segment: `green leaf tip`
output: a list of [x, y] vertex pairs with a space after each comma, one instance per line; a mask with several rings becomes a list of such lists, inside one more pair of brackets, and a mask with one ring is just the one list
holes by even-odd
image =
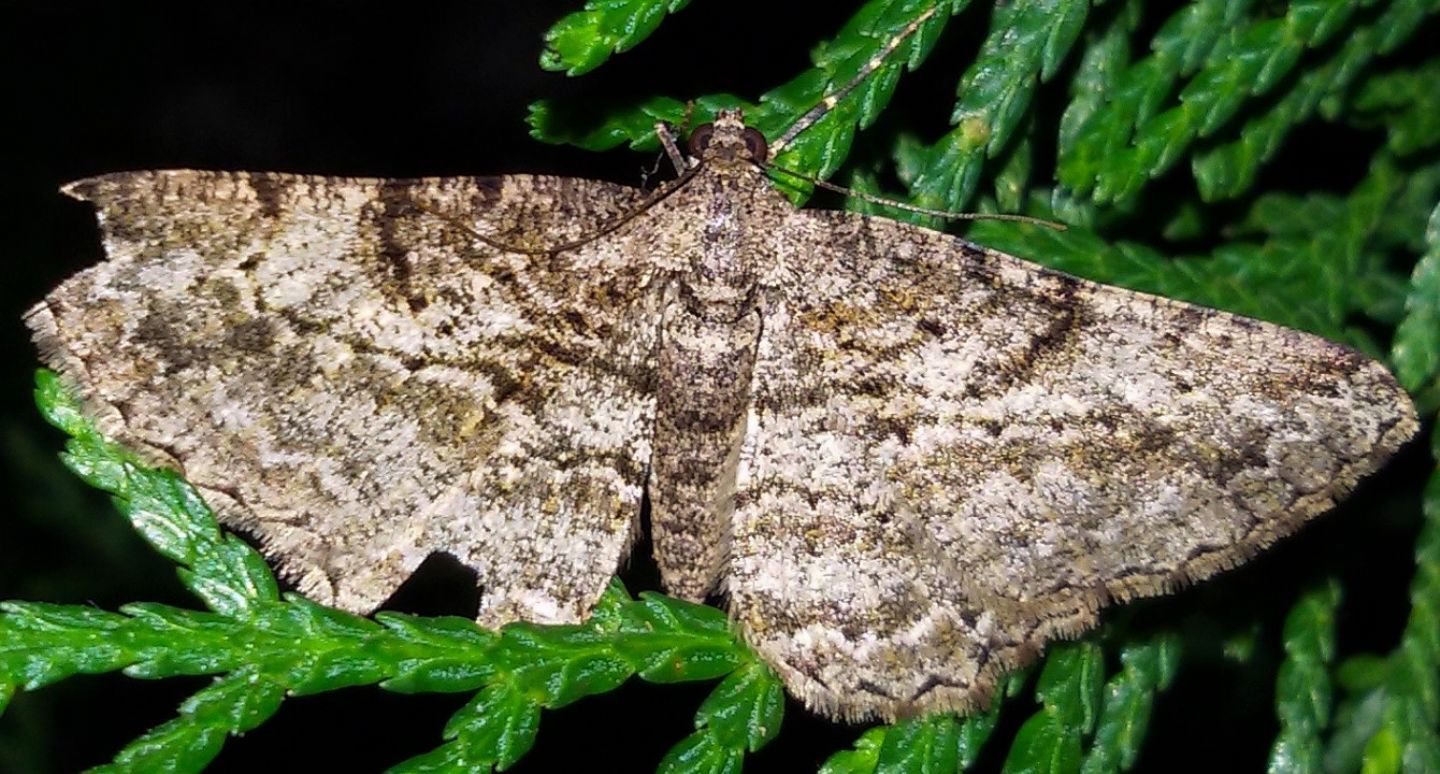
[[764, 664], [752, 661], [735, 670], [705, 700], [696, 714], [696, 732], [678, 742], [662, 760], [656, 771], [672, 774], [695, 772], [740, 772], [744, 754], [758, 750], [778, 734], [783, 716], [784, 694], [778, 679]]
[[1425, 252], [1411, 274], [1404, 305], [1404, 317], [1398, 326], [1391, 354], [1398, 377], [1407, 390], [1435, 399], [1440, 391], [1440, 202], [1430, 213], [1425, 233]]
[[79, 401], [64, 388], [59, 375], [48, 369], [36, 369], [34, 376], [35, 387], [34, 395], [37, 408], [48, 423], [70, 436], [93, 435], [94, 431], [90, 423], [83, 415]]
[[545, 33], [546, 47], [539, 59], [542, 69], [565, 72], [571, 76], [581, 75], [600, 66], [614, 53], [622, 53], [632, 48], [654, 32], [666, 15], [677, 12], [688, 5], [689, 0], [589, 0], [582, 11], [566, 15]]

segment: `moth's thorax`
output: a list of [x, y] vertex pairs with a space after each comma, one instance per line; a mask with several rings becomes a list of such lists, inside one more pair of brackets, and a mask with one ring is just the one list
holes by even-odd
[[775, 258], [772, 247], [780, 222], [777, 205], [784, 203], [759, 168], [752, 164], [736, 165], [705, 163], [687, 183], [677, 202], [691, 214], [694, 231], [684, 257], [688, 271], [679, 278], [681, 299], [690, 313], [708, 320], [732, 320], [753, 311], [759, 282], [769, 271]]

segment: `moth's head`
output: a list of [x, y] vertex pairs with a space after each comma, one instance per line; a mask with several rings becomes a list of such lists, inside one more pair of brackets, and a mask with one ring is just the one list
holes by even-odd
[[727, 166], [756, 164], [763, 165], [767, 162], [767, 144], [763, 135], [758, 131], [745, 125], [742, 112], [738, 110], [720, 110], [713, 122], [699, 127], [691, 134], [688, 147], [690, 155], [702, 162]]

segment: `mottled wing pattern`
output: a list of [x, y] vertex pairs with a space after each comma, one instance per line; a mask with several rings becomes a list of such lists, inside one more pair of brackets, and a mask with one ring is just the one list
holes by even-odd
[[1045, 640], [1086, 630], [1108, 601], [1155, 594], [1232, 566], [1334, 504], [1417, 429], [1413, 406], [1383, 367], [1358, 353], [1310, 335], [1225, 313], [1079, 280], [935, 232], [851, 213], [795, 212], [780, 238], [793, 247], [804, 282], [780, 289], [766, 316], [755, 365], [753, 411], [740, 463], [729, 592], [745, 635], [810, 706], [851, 718], [973, 707], [986, 701], [1002, 671], [1031, 659]]
[[80, 391], [104, 433], [194, 481], [224, 522], [247, 529], [307, 596], [359, 612], [377, 606], [433, 551], [447, 551], [478, 572], [483, 591], [480, 620], [492, 626], [521, 617], [540, 622], [575, 622], [588, 613], [633, 538], [649, 450], [658, 300], [646, 266], [602, 243], [556, 256], [503, 253], [482, 241], [536, 248], [574, 239], [639, 202], [638, 191], [584, 180], [524, 176], [393, 181], [180, 171], [108, 175], [71, 184], [66, 192], [98, 206], [108, 260], [68, 281], [27, 314], [46, 361]]

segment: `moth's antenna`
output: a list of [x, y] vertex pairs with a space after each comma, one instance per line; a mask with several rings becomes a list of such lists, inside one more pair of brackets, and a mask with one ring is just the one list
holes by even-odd
[[540, 247], [533, 247], [509, 243], [480, 233], [466, 223], [455, 217], [421, 206], [422, 211], [470, 235], [473, 239], [502, 252], [526, 255], [548, 255], [572, 249], [586, 244], [600, 237], [617, 230], [682, 188], [701, 169], [698, 164], [684, 170], [678, 178], [662, 188], [652, 192], [632, 209], [583, 236], [566, 242]]
[[792, 170], [772, 164], [757, 165], [762, 169], [777, 171], [827, 190], [851, 196], [872, 204], [915, 213], [955, 220], [995, 220], [1019, 222], [1047, 227], [1059, 231], [1069, 230], [1065, 224], [1034, 217], [1015, 214], [961, 213], [922, 207], [888, 199], [841, 186]]
[[812, 126], [878, 69], [891, 54], [922, 25], [935, 15], [948, 0], [936, 0], [935, 4], [915, 18], [890, 40], [872, 57], [852, 80], [822, 99], [819, 103], [804, 114], [777, 140], [769, 144], [769, 157], [774, 158], [798, 135]]
[[[935, 16], [946, 1], [938, 0], [914, 19], [877, 51], [853, 79], [825, 97], [796, 121], [775, 141], [769, 144], [768, 158], [776, 158], [782, 150], [800, 134], [812, 126], [878, 69], [893, 52], [925, 23]], [[773, 164], [756, 162], [763, 169], [777, 171], [824, 189], [844, 194], [876, 205], [954, 220], [998, 220], [1028, 223], [1063, 231], [1067, 228], [1064, 224], [1028, 216], [1009, 214], [958, 213], [916, 206], [886, 199], [844, 187]]]

